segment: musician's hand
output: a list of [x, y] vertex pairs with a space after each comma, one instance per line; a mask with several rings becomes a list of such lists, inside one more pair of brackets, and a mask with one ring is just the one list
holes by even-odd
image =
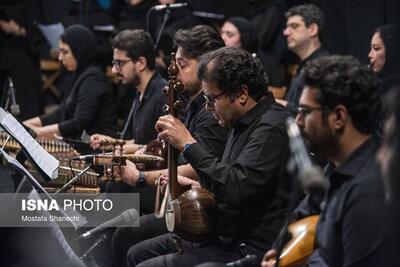
[[144, 155], [144, 151], [146, 151], [147, 146], [146, 145], [136, 151], [134, 154], [137, 155]]
[[[184, 176], [180, 175], [178, 175], [178, 183], [183, 186], [191, 186], [192, 188], [199, 187], [200, 187], [200, 184], [196, 181]], [[160, 182], [162, 186], [168, 182], [168, 176], [166, 175], [160, 175]]]
[[123, 166], [122, 169], [123, 170], [122, 177], [123, 181], [127, 183], [132, 185], [136, 185], [136, 183], [139, 177], [139, 171], [136, 166], [135, 164], [128, 160], [126, 160], [126, 166]]
[[265, 254], [263, 259], [261, 263], [261, 267], [274, 267], [276, 262], [276, 259], [277, 251], [273, 249], [271, 249]]
[[100, 142], [104, 140], [108, 140], [110, 141], [115, 140], [112, 137], [100, 134], [94, 134], [90, 136], [90, 145], [92, 149], [99, 149], [100, 147]]
[[182, 152], [185, 144], [191, 144], [197, 142], [192, 136], [188, 130], [182, 122], [177, 118], [170, 115], [161, 116], [157, 122], [155, 127], [158, 133], [158, 138], [161, 140], [166, 140], [177, 148]]
[[5, 33], [17, 36], [22, 36], [26, 34], [25, 29], [19, 25], [18, 24], [16, 21], [12, 20], [7, 21], [5, 20], [0, 20], [0, 29]]

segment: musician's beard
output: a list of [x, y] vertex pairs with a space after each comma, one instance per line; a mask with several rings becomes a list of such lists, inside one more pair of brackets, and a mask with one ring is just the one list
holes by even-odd
[[188, 83], [185, 83], [184, 86], [184, 94], [189, 97], [192, 97], [196, 95], [201, 89], [201, 82], [198, 80]]

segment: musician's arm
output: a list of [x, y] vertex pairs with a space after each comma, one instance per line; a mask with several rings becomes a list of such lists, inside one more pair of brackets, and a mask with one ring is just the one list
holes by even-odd
[[[201, 184], [207, 188], [211, 188], [215, 186], [219, 187], [223, 186], [225, 192], [230, 192], [225, 195], [224, 201], [233, 207], [239, 206], [250, 197], [259, 191], [261, 187], [274, 187], [278, 179], [284, 179], [286, 174], [285, 168], [282, 164], [289, 153], [289, 149], [287, 143], [287, 139], [281, 126], [272, 127], [270, 124], [263, 124], [254, 130], [236, 160], [230, 163], [224, 163], [218, 158], [214, 156], [198, 143], [192, 145], [184, 152], [184, 156], [194, 168], [201, 178]], [[261, 171], [264, 175], [259, 175]], [[271, 197], [267, 195], [266, 198]]]
[[42, 122], [39, 117], [35, 117], [24, 121], [23, 122], [24, 125], [30, 128], [35, 127], [40, 127], [42, 126]]
[[[132, 185], [135, 185], [139, 177], [139, 171], [136, 167], [136, 165], [128, 161], [127, 160], [127, 165], [124, 169], [124, 181]], [[145, 178], [147, 185], [155, 185], [155, 183], [159, 176], [162, 175], [168, 176], [168, 169], [162, 169], [164, 170], [146, 171], [144, 172]], [[198, 181], [199, 179], [197, 174], [190, 164], [186, 164], [184, 165], [178, 166], [178, 174], [186, 177], [193, 180], [194, 181]]]
[[54, 138], [54, 134], [59, 135], [60, 135], [59, 126], [58, 124], [52, 124], [50, 125], [49, 125], [41, 127], [31, 127], [32, 131], [33, 129], [37, 135], [37, 137], [46, 138]]

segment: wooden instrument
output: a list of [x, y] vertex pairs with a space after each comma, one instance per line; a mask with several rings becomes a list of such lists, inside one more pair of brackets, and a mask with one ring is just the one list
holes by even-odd
[[313, 252], [314, 248], [316, 232], [317, 224], [319, 219], [319, 215], [314, 215], [302, 219], [290, 224], [288, 227], [288, 231], [289, 231], [292, 237], [290, 241], [286, 245], [283, 249], [279, 259], [279, 266], [284, 267], [299, 267], [305, 265], [309, 257]]
[[[177, 159], [180, 152], [168, 142], [168, 158], [169, 194], [170, 200], [165, 213], [165, 217], [168, 230], [176, 234], [181, 238], [190, 241], [199, 241], [208, 239], [212, 232], [212, 228], [215, 224], [216, 220], [216, 202], [212, 193], [202, 188], [191, 189], [183, 193], [186, 189], [181, 186], [178, 182], [177, 175]], [[178, 109], [184, 106], [177, 98], [177, 92], [183, 91], [183, 85], [178, 78], [179, 69], [176, 63], [175, 53], [171, 54], [172, 59], [168, 69], [169, 77], [170, 77], [168, 86], [164, 92], [168, 95], [168, 113], [177, 117]]]
[[[157, 139], [156, 139], [147, 144], [144, 153], [144, 155], [155, 156], [163, 159], [167, 158], [167, 150], [166, 143]], [[165, 160], [161, 160], [163, 161], [147, 162], [141, 167], [141, 170], [145, 170], [147, 171], [154, 170], [158, 170], [167, 168], [167, 163]]]
[[[63, 158], [72, 157], [80, 154], [71, 146], [67, 143], [63, 141], [57, 140], [51, 140], [39, 138], [35, 140], [48, 152], [57, 158]], [[15, 152], [21, 148], [19, 144], [3, 130], [0, 134], [0, 146], [3, 146], [5, 143], [5, 148], [10, 151]]]
[[[100, 146], [103, 151], [103, 153], [99, 155], [93, 155], [93, 161], [92, 159], [94, 165], [102, 165], [106, 169], [111, 169], [112, 171], [107, 173], [102, 179], [105, 180], [113, 180], [118, 182], [122, 181], [122, 177], [116, 177], [113, 170], [118, 167], [120, 175], [122, 172], [121, 166], [126, 165], [126, 160], [132, 161], [134, 163], [142, 163], [142, 164], [158, 162], [163, 162], [164, 160], [163, 158], [158, 156], [150, 155], [123, 154], [123, 147], [126, 141], [120, 140], [114, 140], [110, 141], [108, 140], [104, 140], [100, 142]], [[111, 154], [106, 154], [105, 149], [111, 146], [112, 150]]]

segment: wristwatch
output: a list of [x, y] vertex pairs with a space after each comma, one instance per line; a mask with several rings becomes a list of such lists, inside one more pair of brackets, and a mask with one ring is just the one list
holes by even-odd
[[147, 185], [147, 183], [145, 179], [145, 173], [143, 171], [139, 171], [139, 176], [137, 181], [135, 185], [137, 186], [135, 187], [143, 187]]

